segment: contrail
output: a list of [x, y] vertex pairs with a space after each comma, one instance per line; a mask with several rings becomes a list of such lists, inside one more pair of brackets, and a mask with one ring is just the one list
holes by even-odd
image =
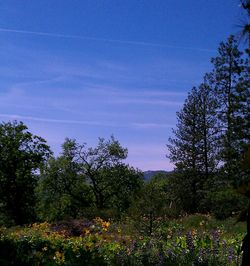
[[54, 33], [35, 31], [20, 30], [4, 28], [0, 28], [0, 32], [4, 32], [21, 34], [25, 34], [41, 36], [45, 36], [49, 37], [60, 38], [75, 39], [92, 41], [103, 42], [118, 43], [122, 44], [137, 45], [145, 46], [158, 47], [164, 47], [174, 49], [182, 49], [198, 51], [205, 52], [215, 52], [217, 51], [213, 49], [199, 48], [196, 47], [192, 48], [193, 47], [178, 46], [162, 44], [148, 42], [132, 41], [121, 40], [91, 37], [78, 35], [71, 35]]

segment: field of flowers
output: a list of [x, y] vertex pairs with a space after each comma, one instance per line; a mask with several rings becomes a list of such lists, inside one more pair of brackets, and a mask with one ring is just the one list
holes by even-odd
[[82, 220], [52, 224], [46, 222], [42, 223], [36, 223], [27, 227], [3, 228], [0, 229], [0, 265], [112, 265], [240, 265], [241, 257], [241, 242], [244, 235], [244, 227], [235, 225], [231, 222], [228, 224], [218, 223], [205, 216], [198, 216], [190, 218], [163, 222], [151, 236], [146, 236], [138, 232], [131, 233], [132, 231], [122, 224], [115, 223], [111, 221], [105, 221], [98, 217], [92, 221]]

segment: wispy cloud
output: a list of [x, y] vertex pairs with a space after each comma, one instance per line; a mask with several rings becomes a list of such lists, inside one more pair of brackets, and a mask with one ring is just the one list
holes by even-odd
[[160, 123], [134, 123], [132, 124], [134, 127], [141, 128], [173, 128], [174, 126], [175, 125]]
[[57, 119], [43, 118], [31, 116], [24, 116], [16, 114], [0, 114], [0, 117], [9, 118], [9, 119], [18, 120], [25, 120], [42, 122], [53, 123], [72, 124], [86, 125], [97, 126], [114, 126], [116, 125], [107, 122], [93, 121], [87, 121], [73, 120]]
[[137, 88], [133, 88], [133, 90], [121, 89], [117, 89], [117, 87], [112, 86], [98, 85], [94, 85], [90, 83], [86, 83], [87, 87], [88, 90], [93, 93], [101, 94], [105, 94], [109, 93], [111, 95], [121, 97], [132, 97], [130, 96], [137, 97], [183, 97], [187, 96], [187, 93], [174, 90], [170, 90], [166, 88], [161, 90], [157, 89], [154, 90], [150, 89]]
[[40, 117], [32, 116], [27, 116], [16, 114], [6, 114], [0, 113], [0, 117], [9, 119], [14, 120], [23, 120], [41, 122], [52, 123], [69, 124], [84, 125], [95, 126], [99, 126], [103, 127], [104, 126], [115, 127], [119, 126], [120, 127], [130, 127], [142, 129], [155, 128], [171, 128], [174, 126], [162, 123], [143, 123], [143, 122], [122, 124], [113, 123], [108, 121], [100, 121], [80, 120], [60, 119], [56, 119]]
[[61, 38], [74, 39], [92, 41], [105, 42], [116, 43], [132, 45], [148, 46], [153, 47], [164, 47], [172, 49], [184, 49], [202, 52], [214, 52], [217, 50], [211, 49], [195, 47], [179, 46], [178, 46], [163, 44], [147, 42], [138, 41], [122, 40], [105, 38], [93, 37], [77, 35], [63, 34], [57, 33], [53, 33], [37, 31], [33, 31], [16, 29], [4, 28], [0, 28], [0, 32], [4, 32], [20, 34], [41, 36], [48, 37]]
[[178, 101], [174, 101], [176, 100], [171, 101], [167, 100], [151, 99], [140, 99], [136, 98], [132, 99], [130, 98], [126, 98], [128, 99], [116, 99], [116, 101], [114, 101], [114, 103], [119, 104], [134, 104], [151, 105], [155, 105], [172, 106], [180, 107], [183, 103], [184, 102]]

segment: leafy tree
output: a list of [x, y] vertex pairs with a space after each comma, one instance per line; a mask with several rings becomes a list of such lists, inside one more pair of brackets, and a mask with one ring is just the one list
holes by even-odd
[[128, 167], [124, 165], [122, 161], [127, 157], [127, 149], [123, 148], [117, 140], [116, 141], [112, 135], [111, 139], [107, 140], [100, 138], [98, 145], [94, 148], [87, 148], [86, 144], [77, 146], [79, 147], [79, 161], [81, 165], [82, 172], [86, 177], [89, 185], [93, 193], [95, 206], [99, 209], [102, 209], [109, 206], [110, 199], [116, 197], [118, 200], [118, 193], [122, 191], [129, 191], [131, 192], [138, 187], [139, 181], [141, 178], [141, 174], [133, 169]]
[[96, 148], [87, 148], [86, 144], [80, 145], [75, 140], [67, 139], [62, 146], [63, 150], [61, 155], [57, 158], [51, 158], [43, 170], [37, 191], [38, 195], [38, 211], [42, 219], [56, 220], [71, 217], [75, 218], [82, 214], [91, 216], [96, 212], [101, 216], [101, 211], [105, 212], [108, 208], [119, 213], [128, 208], [132, 200], [134, 193], [141, 187], [142, 179], [142, 173], [125, 164], [121, 161], [127, 157], [127, 149], [122, 148], [118, 141], [111, 137], [111, 140], [100, 139]]
[[39, 170], [50, 154], [50, 149], [46, 144], [45, 140], [29, 132], [27, 127], [21, 122], [13, 121], [15, 122], [2, 123], [0, 127], [0, 201], [1, 211], [9, 221], [12, 221], [16, 224], [21, 224], [29, 222], [33, 220], [35, 216], [34, 208], [35, 200], [35, 195], [34, 190], [37, 183]]
[[134, 221], [134, 225], [137, 230], [145, 233], [151, 236], [155, 231], [161, 224], [165, 220], [171, 217], [175, 217], [177, 213], [175, 204], [172, 199], [170, 194], [168, 192], [168, 184], [167, 179], [158, 178], [156, 177], [145, 183], [141, 190], [137, 195], [136, 198], [129, 211], [130, 218]]
[[86, 177], [81, 172], [81, 168], [78, 162], [78, 151], [77, 144], [75, 140], [66, 139], [62, 146], [62, 154], [57, 158], [51, 157], [45, 166], [42, 170], [38, 186], [36, 190], [38, 199], [37, 202], [37, 210], [40, 218], [44, 220], [57, 220], [69, 217], [76, 218], [80, 211], [84, 208], [90, 206], [92, 200], [91, 196], [91, 192], [86, 182]]
[[142, 173], [138, 170], [133, 168], [128, 165], [123, 164], [119, 164], [110, 168], [105, 168], [100, 171], [100, 176], [102, 180], [99, 185], [104, 189], [102, 189], [103, 199], [103, 206], [110, 208], [116, 209], [117, 213], [121, 213], [128, 209], [137, 193], [140, 189], [143, 181], [143, 177]]

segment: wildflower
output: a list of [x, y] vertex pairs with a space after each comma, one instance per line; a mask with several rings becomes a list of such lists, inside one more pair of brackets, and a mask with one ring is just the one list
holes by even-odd
[[201, 226], [203, 226], [205, 223], [205, 221], [203, 220], [198, 224]]
[[110, 226], [110, 222], [106, 222], [104, 221], [102, 222], [102, 226], [105, 232], [106, 230], [107, 232], [108, 227]]
[[194, 248], [193, 236], [192, 232], [187, 232], [186, 237], [186, 242], [187, 246], [190, 251], [193, 251], [195, 247]]
[[64, 263], [65, 262], [65, 258], [64, 254], [59, 252], [60, 251], [56, 251], [55, 254], [56, 255], [52, 258], [55, 260], [59, 263]]
[[84, 228], [83, 230], [83, 234], [86, 235], [90, 234], [90, 230], [88, 228]]
[[90, 250], [92, 247], [93, 243], [86, 243], [85, 245], [85, 249], [88, 250]]

